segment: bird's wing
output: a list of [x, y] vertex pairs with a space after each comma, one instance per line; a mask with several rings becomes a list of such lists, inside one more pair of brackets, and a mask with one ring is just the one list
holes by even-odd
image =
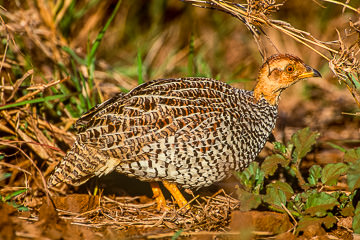
[[88, 144], [108, 154], [113, 157], [118, 157], [124, 159], [128, 159], [139, 153], [144, 145], [163, 139], [169, 139], [169, 137], [180, 131], [189, 132], [207, 119], [217, 114], [223, 113], [230, 103], [225, 95], [231, 95], [230, 91], [231, 87], [221, 82], [210, 79], [171, 79], [151, 81], [136, 88], [120, 99], [111, 100], [106, 104], [106, 108], [103, 107], [87, 121], [87, 128], [78, 134], [78, 141], [84, 144]]
[[92, 108], [87, 112], [82, 115], [81, 116], [75, 123], [75, 128], [77, 128], [78, 132], [80, 132], [86, 129], [90, 120], [100, 112], [110, 106], [116, 101], [118, 101], [124, 97], [125, 95], [125, 93], [120, 92], [113, 97], [107, 100], [102, 103], [98, 104]]
[[[112, 112], [114, 108], [115, 108], [120, 104], [121, 106], [121, 102], [125, 100], [127, 96], [135, 95], [140, 93], [147, 89], [150, 86], [158, 83], [160, 81], [158, 80], [153, 80], [140, 85], [128, 93], [125, 93], [121, 92], [117, 94], [113, 97], [91, 108], [90, 110], [83, 114], [81, 116], [75, 123], [75, 128], [77, 128], [78, 132], [81, 132], [85, 130], [89, 127], [91, 127], [89, 124], [90, 121], [93, 120], [100, 118], [107, 112]], [[162, 81], [171, 80], [169, 79], [162, 79]]]

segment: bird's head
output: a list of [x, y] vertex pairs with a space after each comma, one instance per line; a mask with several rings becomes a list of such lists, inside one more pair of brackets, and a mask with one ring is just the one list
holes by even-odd
[[276, 105], [278, 102], [280, 94], [283, 90], [302, 79], [313, 77], [321, 77], [321, 75], [318, 71], [307, 65], [299, 58], [288, 54], [279, 54], [271, 56], [267, 59], [260, 69], [259, 74], [257, 79], [257, 83], [254, 90], [254, 96], [257, 101], [263, 96], [271, 105]]

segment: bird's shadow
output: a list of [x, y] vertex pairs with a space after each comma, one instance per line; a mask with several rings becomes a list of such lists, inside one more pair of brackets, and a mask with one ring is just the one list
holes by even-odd
[[[82, 193], [93, 193], [96, 186], [100, 189], [102, 189], [104, 195], [113, 195], [121, 197], [126, 196], [134, 197], [139, 196], [146, 196], [152, 198], [153, 194], [150, 186], [148, 182], [144, 182], [139, 180], [135, 178], [129, 177], [125, 175], [114, 172], [100, 178], [96, 177], [92, 178], [86, 183], [82, 185], [78, 188], [77, 192]], [[193, 195], [210, 196], [218, 191], [223, 188], [227, 192], [232, 192], [231, 189], [233, 189], [234, 182], [235, 180], [228, 179], [228, 180], [211, 185], [211, 186], [202, 188], [198, 190], [193, 190]], [[170, 200], [170, 194], [161, 183], [160, 186], [166, 198]], [[192, 195], [186, 193], [181, 187], [179, 188], [184, 195], [187, 200], [192, 199]]]

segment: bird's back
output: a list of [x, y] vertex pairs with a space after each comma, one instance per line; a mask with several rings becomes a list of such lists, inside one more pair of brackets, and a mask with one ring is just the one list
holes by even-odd
[[77, 123], [80, 127], [74, 146], [59, 165], [50, 179], [51, 186], [62, 181], [75, 185], [80, 184], [95, 175], [102, 175], [114, 170], [147, 181], [153, 181], [166, 180], [180, 184], [187, 188], [191, 187], [196, 188], [209, 185], [223, 179], [228, 176], [230, 171], [243, 169], [254, 159], [263, 147], [270, 133], [274, 127], [277, 113], [277, 106], [270, 105], [263, 98], [256, 102], [251, 91], [240, 90], [217, 80], [205, 78], [156, 79], [140, 85], [128, 93], [119, 95], [99, 105], [81, 117]]

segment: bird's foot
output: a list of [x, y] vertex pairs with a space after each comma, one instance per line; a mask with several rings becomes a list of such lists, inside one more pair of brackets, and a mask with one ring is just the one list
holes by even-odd
[[176, 184], [167, 182], [168, 181], [163, 181], [163, 185], [167, 188], [176, 201], [179, 207], [187, 210], [190, 209], [190, 206], [187, 201], [182, 194], [179, 189], [178, 189]]
[[154, 197], [157, 205], [157, 210], [160, 211], [166, 211], [170, 210], [168, 206], [166, 205], [166, 201], [164, 196], [162, 192], [158, 183], [156, 182], [152, 182], [150, 183], [153, 193], [153, 199]]

